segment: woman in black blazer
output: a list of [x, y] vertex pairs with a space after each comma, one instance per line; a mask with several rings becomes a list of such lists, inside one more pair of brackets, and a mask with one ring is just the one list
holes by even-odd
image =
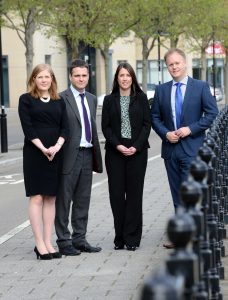
[[150, 110], [147, 97], [142, 91], [137, 81], [135, 73], [130, 64], [126, 63], [121, 63], [118, 67], [115, 74], [112, 91], [110, 95], [105, 96], [103, 104], [102, 117], [102, 130], [106, 140], [105, 148], [106, 150], [105, 161], [108, 177], [110, 201], [114, 219], [115, 235], [114, 243], [115, 245], [115, 250], [123, 249], [126, 244], [127, 250], [135, 251], [140, 244], [142, 233], [142, 203], [144, 180], [147, 163], [148, 150], [149, 146], [148, 139], [151, 129]]

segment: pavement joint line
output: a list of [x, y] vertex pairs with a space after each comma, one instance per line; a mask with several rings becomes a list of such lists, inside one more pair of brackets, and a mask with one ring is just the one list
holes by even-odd
[[3, 165], [9, 163], [15, 162], [21, 160], [22, 160], [23, 157], [21, 156], [22, 157], [13, 158], [2, 161], [0, 161], [0, 165]]
[[150, 162], [157, 159], [157, 158], [161, 158], [161, 157], [160, 153], [159, 155], [155, 155], [155, 156], [149, 158], [148, 161], [149, 162]]
[[30, 224], [29, 220], [26, 221], [20, 225], [11, 230], [7, 233], [4, 235], [0, 237], [0, 245], [2, 244], [14, 236], [18, 233], [20, 232], [29, 226]]
[[[0, 245], [4, 243], [26, 228], [30, 225], [30, 221], [28, 220], [25, 221], [25, 222], [11, 230], [7, 233], [4, 235], [0, 237]], [[108, 178], [105, 178], [105, 179], [92, 185], [92, 189], [96, 188], [105, 183], [108, 181]], [[161, 155], [160, 154], [149, 158], [148, 161], [149, 162], [150, 162], [157, 159], [161, 157]], [[0, 163], [1, 165], [1, 161]]]

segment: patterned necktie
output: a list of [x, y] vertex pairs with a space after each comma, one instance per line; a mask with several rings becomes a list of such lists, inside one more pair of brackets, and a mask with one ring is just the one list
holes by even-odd
[[176, 87], [175, 100], [175, 104], [176, 120], [176, 125], [177, 129], [180, 128], [181, 115], [182, 107], [183, 98], [182, 96], [181, 87], [182, 83], [178, 82], [179, 83], [175, 83]]
[[82, 107], [83, 111], [84, 122], [85, 126], [85, 134], [87, 142], [91, 143], [91, 133], [89, 120], [87, 112], [84, 101], [84, 96], [85, 96], [84, 94], [80, 94]]

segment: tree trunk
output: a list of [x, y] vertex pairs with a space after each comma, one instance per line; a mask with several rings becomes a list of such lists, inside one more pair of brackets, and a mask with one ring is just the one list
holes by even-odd
[[72, 61], [79, 58], [79, 47], [78, 43], [74, 41], [71, 39], [69, 39], [67, 35], [63, 36], [65, 37], [67, 50], [67, 60], [68, 66], [70, 66]]
[[71, 61], [72, 61], [79, 58], [79, 52], [78, 45], [71, 45]]
[[110, 82], [109, 71], [109, 46], [105, 45], [104, 49], [100, 49], [102, 57], [103, 57], [105, 65], [105, 74], [106, 90], [106, 94], [110, 94], [111, 87], [112, 83]]
[[25, 51], [26, 62], [27, 80], [28, 80], [33, 68], [33, 59], [34, 53], [33, 40], [33, 36], [35, 32], [36, 28], [35, 19], [35, 8], [31, 8], [28, 13], [26, 22], [25, 31], [25, 41], [26, 53]]
[[225, 76], [224, 84], [225, 100], [225, 104], [228, 105], [228, 51], [226, 48], [226, 54], [225, 67], [224, 78]]
[[178, 40], [180, 39], [176, 38], [171, 38], [170, 41], [170, 47], [172, 48], [176, 48], [178, 43]]
[[144, 92], [145, 94], [147, 91], [147, 83], [148, 65], [148, 60], [147, 62], [148, 54], [148, 42], [149, 38], [145, 37], [143, 37], [142, 39], [141, 37], [142, 43], [142, 89]]
[[206, 81], [206, 74], [207, 68], [206, 55], [204, 47], [202, 50], [201, 48], [201, 80]]

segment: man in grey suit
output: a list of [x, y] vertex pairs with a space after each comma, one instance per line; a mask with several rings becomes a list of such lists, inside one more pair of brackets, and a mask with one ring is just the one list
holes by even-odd
[[[101, 174], [103, 170], [101, 153], [98, 138], [96, 124], [96, 118], [97, 98], [93, 95], [85, 91], [89, 78], [89, 68], [86, 62], [78, 59], [71, 63], [69, 76], [71, 83], [70, 87], [61, 93], [61, 97], [65, 100], [69, 124], [69, 137], [63, 147], [63, 164], [61, 180], [56, 202], [56, 211], [55, 226], [57, 237], [57, 243], [61, 254], [71, 256], [78, 255], [82, 252], [97, 252], [101, 251], [101, 247], [95, 247], [89, 244], [86, 239], [86, 235], [88, 219], [88, 215], [91, 193], [93, 171]], [[72, 203], [71, 222], [72, 234], [68, 228], [71, 203]]]

